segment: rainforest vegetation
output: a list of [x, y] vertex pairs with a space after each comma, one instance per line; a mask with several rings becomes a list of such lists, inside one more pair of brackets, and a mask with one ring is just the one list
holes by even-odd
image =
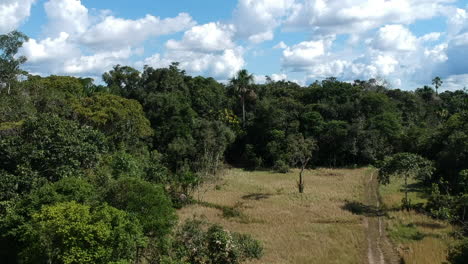
[[[332, 77], [302, 87], [292, 82], [267, 80], [265, 84], [255, 84], [252, 74], [243, 69], [227, 83], [221, 83], [212, 78], [190, 76], [174, 63], [167, 68], [156, 69], [147, 66], [141, 71], [128, 66], [117, 65], [101, 76], [103, 81], [69, 76], [35, 76], [22, 70], [21, 66], [27, 59], [16, 55], [27, 36], [17, 31], [0, 36], [0, 259], [2, 263], [236, 263], [252, 258], [261, 258], [262, 245], [248, 234], [234, 233], [217, 226], [195, 220], [177, 225], [176, 209], [195, 201], [193, 193], [200, 185], [212, 179], [225, 166], [239, 167], [247, 170], [272, 170], [286, 173], [292, 168], [375, 166], [380, 169], [380, 183], [386, 184], [398, 177], [416, 179], [428, 196], [427, 204], [414, 204], [406, 197], [402, 202], [402, 210], [417, 209], [435, 218], [444, 219], [459, 227], [460, 232], [454, 234], [460, 242], [451, 248], [449, 259], [452, 263], [462, 263], [468, 256], [468, 90], [443, 91], [443, 80], [435, 77], [433, 86], [425, 86], [412, 91], [393, 89], [376, 80], [344, 82]], [[298, 192], [308, 188], [307, 183], [298, 180]]]

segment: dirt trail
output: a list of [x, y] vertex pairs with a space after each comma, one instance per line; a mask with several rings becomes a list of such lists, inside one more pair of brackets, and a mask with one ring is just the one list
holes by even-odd
[[365, 183], [365, 201], [366, 205], [375, 209], [375, 215], [365, 216], [364, 223], [367, 233], [368, 248], [367, 255], [369, 264], [395, 264], [400, 263], [399, 258], [392, 245], [386, 236], [385, 231], [384, 219], [380, 212], [380, 202], [378, 190], [379, 183], [375, 172], [371, 172]]

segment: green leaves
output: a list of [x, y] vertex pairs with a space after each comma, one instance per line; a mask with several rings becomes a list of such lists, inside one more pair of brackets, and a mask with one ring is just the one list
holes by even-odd
[[28, 231], [23, 238], [27, 246], [22, 252], [21, 256], [24, 261], [29, 262], [76, 263], [107, 263], [111, 261], [128, 260], [135, 259], [136, 248], [144, 244], [144, 240], [139, 225], [124, 212], [108, 206], [102, 206], [93, 210], [88, 206], [79, 204], [75, 202], [66, 202], [44, 207], [37, 213], [33, 214]]
[[384, 184], [388, 184], [390, 182], [390, 178], [393, 176], [397, 177], [414, 178], [425, 181], [431, 179], [434, 168], [432, 162], [416, 154], [410, 153], [399, 153], [392, 156], [386, 158], [381, 165], [379, 171], [379, 181]]

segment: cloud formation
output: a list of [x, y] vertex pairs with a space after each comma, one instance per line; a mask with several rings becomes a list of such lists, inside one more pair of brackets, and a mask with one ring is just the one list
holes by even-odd
[[[252, 72], [267, 73], [274, 80], [293, 78], [305, 83], [332, 76], [345, 80], [376, 78], [386, 79], [396, 87], [407, 88], [427, 84], [436, 74], [447, 80], [447, 89], [462, 88], [466, 80], [468, 55], [468, 10], [457, 6], [458, 0], [239, 0], [230, 17], [217, 21], [208, 21], [200, 25], [190, 14], [190, 10], [171, 17], [161, 17], [156, 14], [144, 14], [132, 19], [116, 15], [113, 11], [92, 9], [79, 0], [3, 0], [0, 4], [0, 33], [6, 33], [25, 24], [35, 3], [44, 9], [47, 21], [42, 27], [41, 38], [33, 37], [24, 46], [20, 53], [28, 57], [27, 69], [39, 74], [63, 74], [99, 76], [116, 64], [126, 64], [140, 69], [145, 65], [164, 67], [173, 62], [180, 62], [180, 67], [191, 74], [212, 76], [220, 80], [227, 80], [240, 69], [245, 68]], [[442, 20], [447, 22], [434, 32], [423, 25], [427, 22], [434, 23]], [[264, 77], [257, 77], [261, 81], [265, 81]], [[163, 41], [152, 41], [158, 38]]]

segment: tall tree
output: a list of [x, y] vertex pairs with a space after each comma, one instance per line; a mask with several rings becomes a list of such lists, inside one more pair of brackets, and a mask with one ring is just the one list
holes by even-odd
[[18, 75], [25, 73], [19, 68], [21, 64], [26, 62], [27, 58], [23, 56], [15, 57], [19, 49], [28, 38], [26, 35], [18, 31], [13, 31], [7, 34], [1, 35], [0, 36], [0, 84], [6, 85], [8, 88], [8, 95], [10, 92], [11, 82], [15, 80]]
[[436, 91], [436, 94], [438, 94], [438, 88], [441, 87], [442, 83], [443, 85], [443, 82], [440, 77], [436, 76], [432, 81], [432, 83], [435, 87]]
[[239, 95], [242, 107], [242, 121], [244, 127], [245, 125], [245, 102], [246, 96], [250, 90], [250, 85], [254, 82], [254, 78], [253, 74], [249, 74], [247, 70], [245, 69], [241, 69], [243, 70], [238, 71], [235, 77], [233, 77], [230, 81], [231, 85], [233, 85], [234, 89], [235, 89], [237, 94]]

